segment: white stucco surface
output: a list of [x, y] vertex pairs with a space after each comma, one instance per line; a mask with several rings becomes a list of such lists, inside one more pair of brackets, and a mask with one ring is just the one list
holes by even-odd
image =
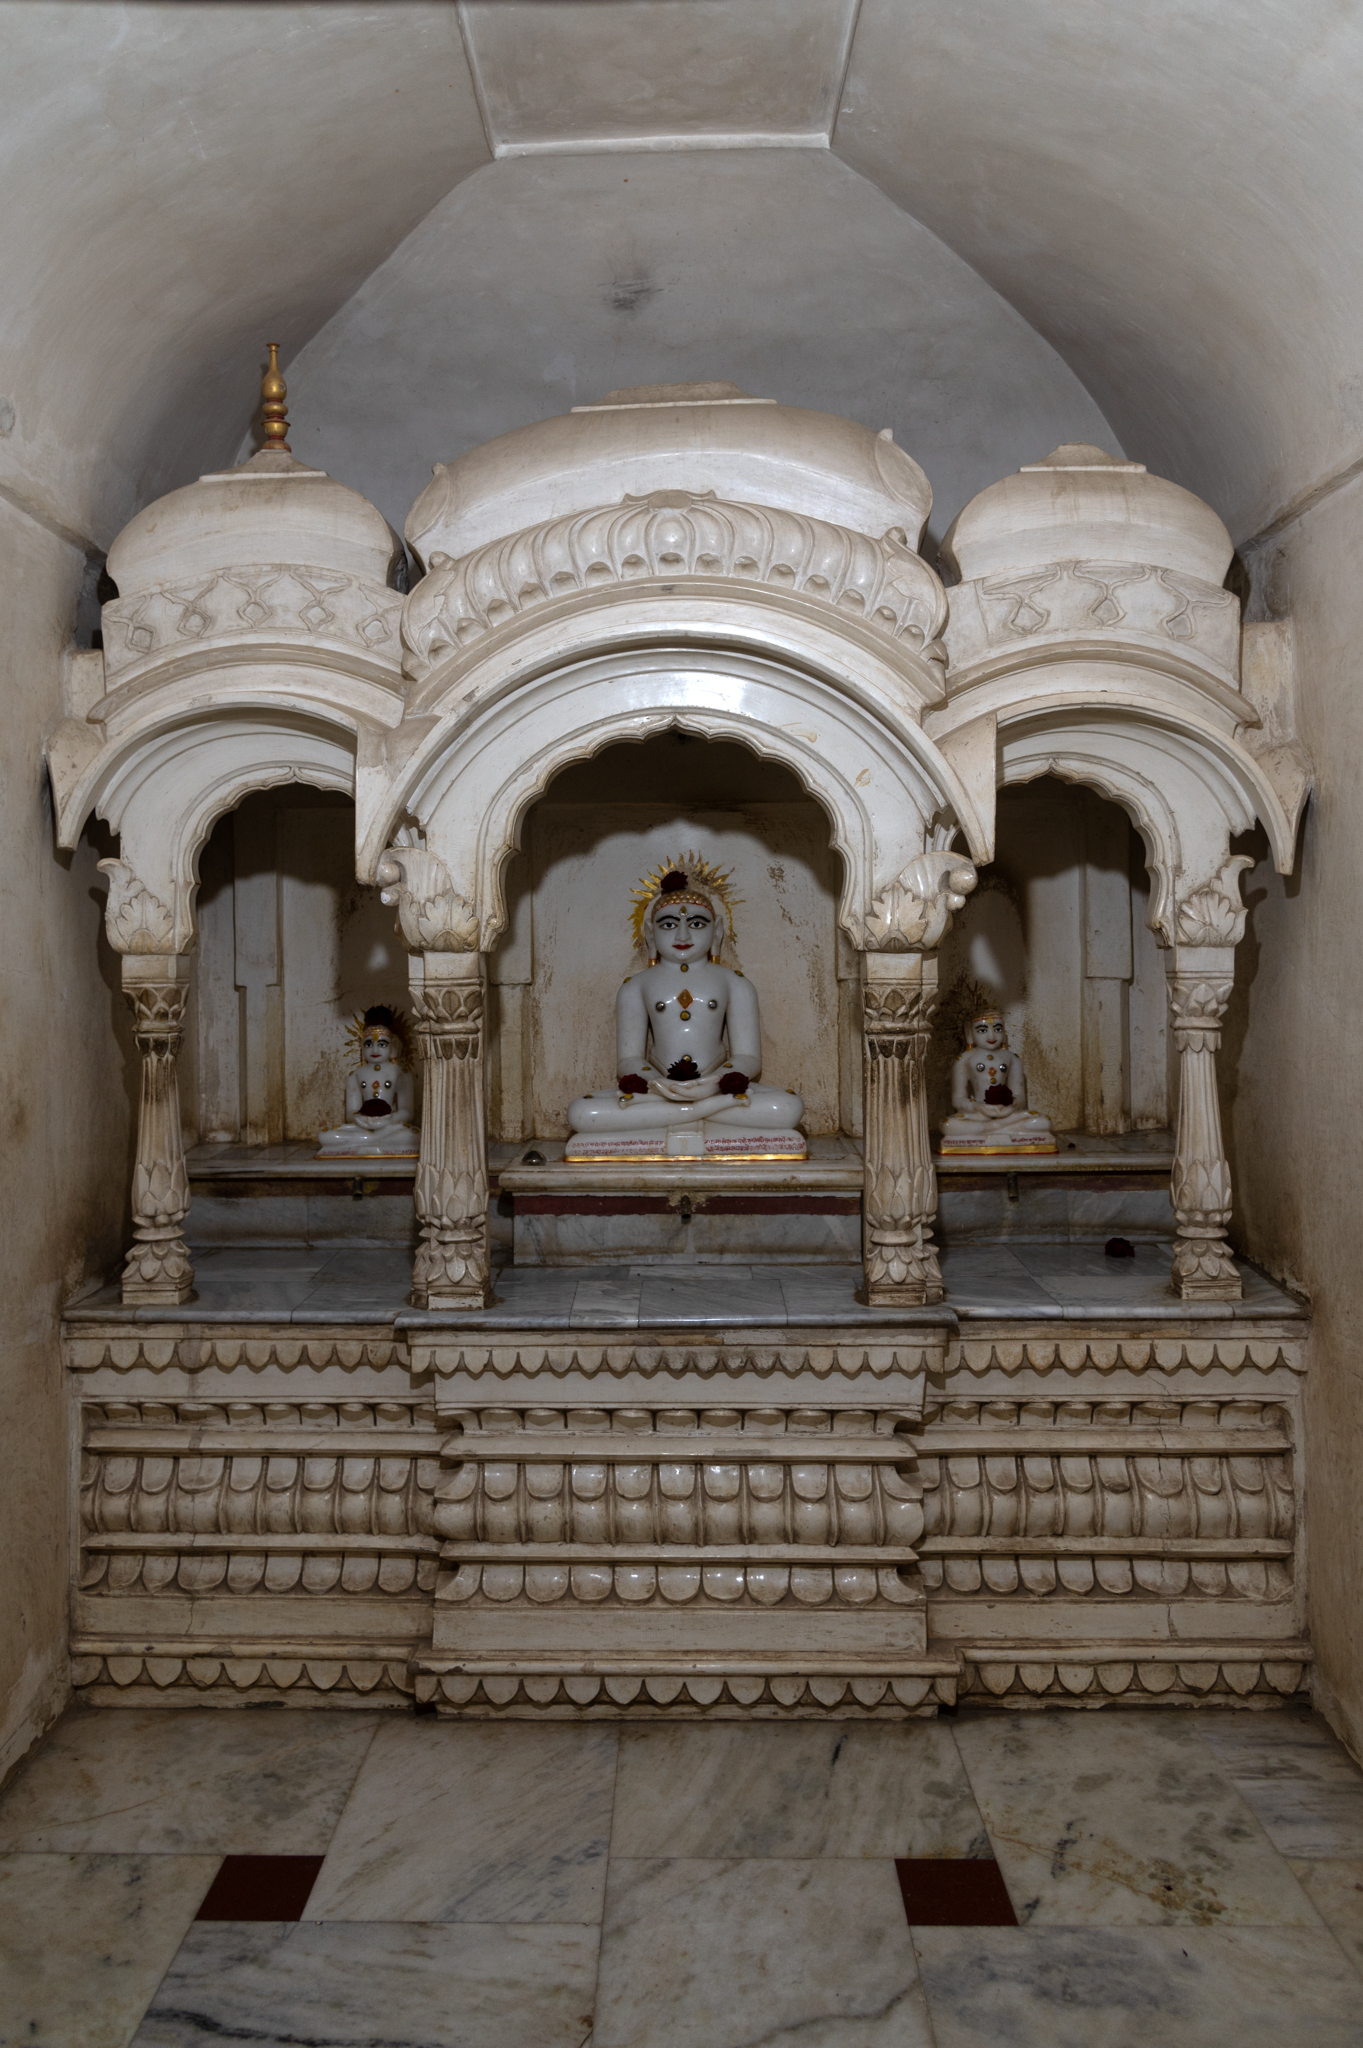
[[615, 387], [726, 378], [755, 395], [850, 418], [876, 433], [885, 426], [927, 473], [936, 503], [928, 531], [937, 536], [975, 491], [1067, 439], [1116, 442], [1112, 430], [1067, 367], [966, 264], [826, 151], [783, 149], [516, 158], [488, 166], [438, 205], [288, 367], [295, 452], [364, 491], [398, 528], [437, 459], [447, 461], [507, 430], [599, 400]]

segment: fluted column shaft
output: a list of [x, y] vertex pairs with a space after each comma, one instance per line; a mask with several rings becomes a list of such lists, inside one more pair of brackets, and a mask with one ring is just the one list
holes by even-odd
[[183, 1232], [191, 1200], [181, 1130], [177, 1067], [190, 985], [189, 960], [183, 955], [124, 955], [122, 965], [123, 993], [133, 1012], [135, 1040], [142, 1060], [137, 1147], [132, 1184], [133, 1242], [122, 1277], [122, 1298], [125, 1304], [171, 1306], [186, 1302], [193, 1294], [194, 1270]]
[[478, 952], [429, 952], [411, 956], [411, 985], [419, 1055], [423, 1062], [424, 1088], [420, 1151], [413, 1197], [421, 1233], [414, 1264], [412, 1303], [421, 1309], [481, 1307], [491, 1298], [484, 1094], [484, 957]]
[[866, 952], [864, 958], [863, 1006], [865, 1051], [863, 1246], [866, 1302], [876, 1307], [921, 1306], [942, 1300], [943, 1284], [931, 1232], [937, 1209], [937, 1182], [931, 1156], [926, 1094], [926, 1057], [938, 998], [936, 953]]
[[1225, 1238], [1232, 1211], [1231, 1179], [1222, 1136], [1216, 1069], [1222, 1022], [1233, 985], [1233, 947], [1176, 947], [1169, 985], [1173, 1031], [1179, 1051], [1179, 1097], [1175, 1160], [1170, 1188], [1178, 1232], [1171, 1279], [1185, 1299], [1232, 1300], [1241, 1298], [1241, 1280]]

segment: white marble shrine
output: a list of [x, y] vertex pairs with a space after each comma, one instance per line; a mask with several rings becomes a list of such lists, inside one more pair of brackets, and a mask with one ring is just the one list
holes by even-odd
[[[622, 392], [439, 465], [406, 524], [419, 578], [406, 596], [403, 547], [367, 501], [289, 454], [280, 390], [261, 454], [148, 506], [113, 545], [101, 651], [82, 655], [49, 758], [63, 846], [97, 813], [118, 835], [105, 917], [144, 1061], [131, 1243], [119, 1298], [84, 1303], [65, 1326], [88, 1460], [76, 1671], [96, 1697], [422, 1697], [464, 1714], [905, 1714], [976, 1691], [1009, 1700], [1281, 1699], [1306, 1666], [1298, 1559], [1300, 1310], [1234, 1260], [1215, 1063], [1245, 917], [1236, 840], [1259, 824], [1286, 873], [1310, 773], [1295, 733], [1290, 659], [1277, 626], [1241, 626], [1223, 524], [1192, 494], [1090, 446], [1066, 446], [978, 495], [945, 539], [945, 584], [917, 551], [931, 501], [928, 479], [887, 434], [711, 385]], [[305, 1085], [329, 1112], [246, 1110], [238, 1130], [193, 1115], [195, 1174], [242, 1197], [197, 1275], [177, 1064], [191, 1026], [201, 1095], [249, 1026], [267, 1093], [295, 1087], [279, 1041], [290, 973], [336, 988], [306, 919], [285, 958], [254, 967], [239, 907], [230, 982], [205, 881], [203, 979], [196, 993], [197, 889], [221, 819], [290, 786], [318, 793], [317, 831], [354, 831], [337, 884], [396, 914], [408, 984], [371, 991], [349, 1080], [335, 997]], [[1084, 1121], [1059, 1123], [1043, 986], [1029, 992], [1026, 1078], [1001, 1008], [979, 1016], [971, 1042], [999, 1073], [958, 1073], [941, 1150], [932, 1149], [932, 1031], [945, 995], [958, 1065], [977, 990], [950, 947], [1014, 914], [989, 889], [1001, 803], [1044, 777], [1086, 787], [1139, 831], [1146, 871], [1085, 895]], [[566, 777], [622, 747], [655, 764], [666, 739], [741, 747], [826, 826], [827, 924], [788, 911], [798, 860], [726, 856], [734, 808], [635, 822], [619, 860], [553, 808]], [[1165, 976], [1176, 1073], [1171, 1266], [1129, 1290], [1008, 1246], [1006, 1207], [1026, 1166], [1046, 1199], [1088, 1196], [1100, 1142], [1118, 1224], [1123, 1165], [1149, 1171], [1130, 1073], [1129, 1009]], [[407, 1175], [418, 1229], [406, 1301], [337, 1288], [310, 1316], [265, 1294], [210, 1300], [228, 1243], [264, 1275], [312, 1237], [300, 1188], [401, 1208]], [[975, 1162], [957, 1197], [996, 1205], [959, 1290], [936, 1247], [940, 1179]], [[614, 870], [650, 834], [633, 926]], [[409, 1007], [422, 1102], [395, 1036], [394, 1005]], [[744, 812], [743, 832], [777, 831], [775, 802]], [[1146, 1095], [1164, 1100], [1162, 1018]]]

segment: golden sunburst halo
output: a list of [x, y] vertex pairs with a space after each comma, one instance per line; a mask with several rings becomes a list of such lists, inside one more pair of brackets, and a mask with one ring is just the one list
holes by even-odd
[[645, 924], [650, 906], [660, 897], [662, 878], [673, 872], [685, 873], [688, 887], [697, 890], [711, 900], [722, 916], [720, 951], [726, 940], [736, 963], [737, 956], [734, 908], [745, 900], [736, 896], [731, 887], [732, 869], [721, 869], [693, 849], [677, 856], [665, 858], [639, 882], [632, 895], [631, 929], [636, 949], [646, 950]]
[[[395, 1057], [398, 1064], [405, 1067], [410, 1064], [407, 1029], [404, 1013], [390, 1007], [393, 1020], [390, 1033], [394, 1046]], [[348, 1048], [357, 1065], [361, 1062], [363, 1037], [365, 1028], [364, 1013], [356, 1011], [345, 1027]]]

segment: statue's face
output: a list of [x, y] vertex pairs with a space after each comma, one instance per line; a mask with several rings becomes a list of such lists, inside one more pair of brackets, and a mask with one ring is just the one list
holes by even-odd
[[976, 1020], [972, 1026], [972, 1034], [975, 1045], [990, 1052], [1002, 1049], [1006, 1044], [1006, 1028], [1001, 1018], [989, 1017]]
[[365, 1031], [362, 1041], [362, 1062], [376, 1066], [392, 1058], [392, 1039], [387, 1030], [381, 1027], [373, 1027]]
[[664, 906], [655, 911], [652, 922], [655, 949], [660, 959], [684, 963], [708, 958], [715, 938], [715, 920], [712, 913], [701, 904], [688, 903], [672, 908]]

